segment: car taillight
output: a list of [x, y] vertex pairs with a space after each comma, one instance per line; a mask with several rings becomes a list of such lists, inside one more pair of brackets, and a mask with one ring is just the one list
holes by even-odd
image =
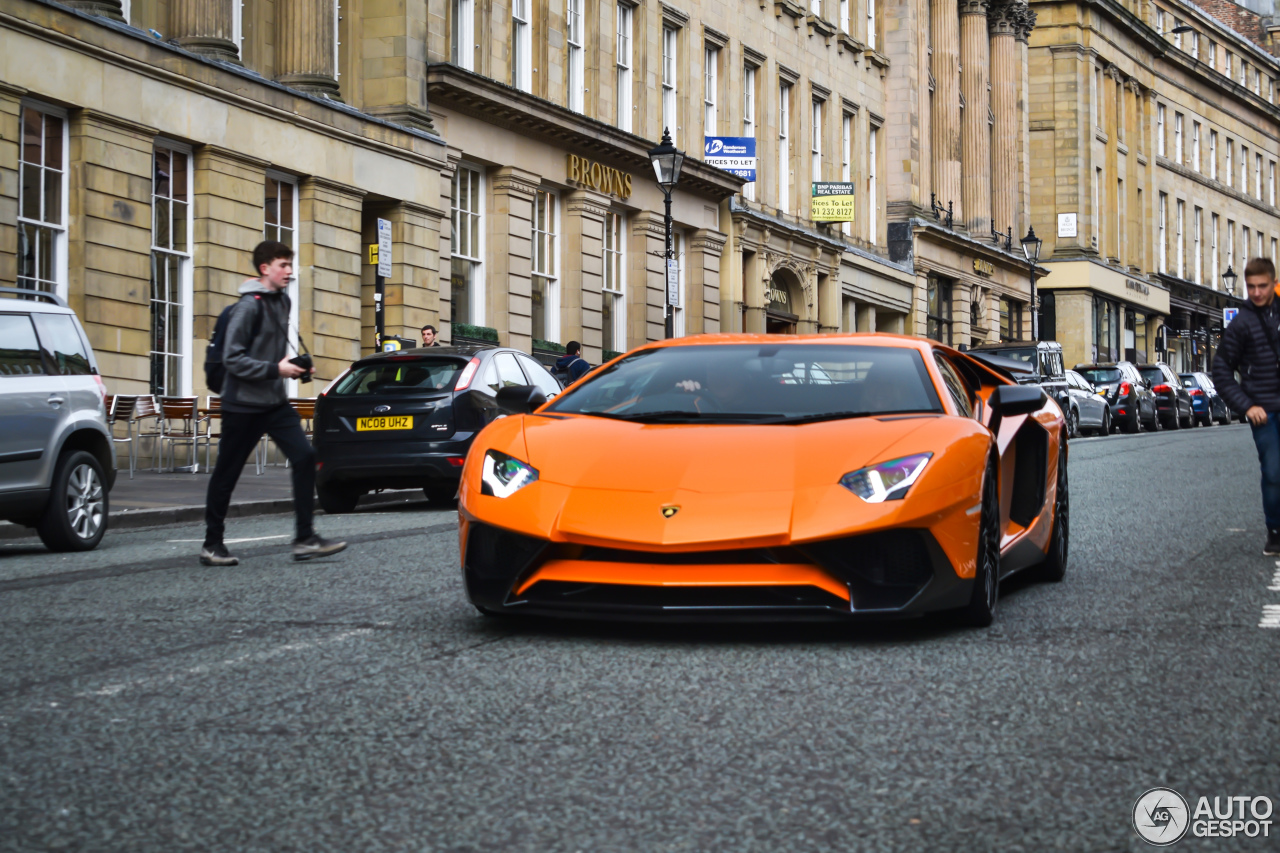
[[465, 462], [465, 457], [447, 457], [446, 460], [449, 465], [453, 467], [462, 467]]
[[464, 368], [460, 375], [457, 383], [455, 387], [455, 391], [462, 391], [468, 389], [478, 369], [481, 360], [477, 356], [472, 358]]
[[1161, 384], [1153, 387], [1152, 390], [1155, 393], [1170, 393], [1171, 389], [1169, 385], [1165, 384]]
[[1119, 387], [1118, 391], [1118, 395], [1122, 397], [1127, 397], [1131, 392], [1131, 387], [1130, 383], [1126, 382], [1122, 382]]
[[108, 396], [106, 387], [100, 375], [95, 373], [93, 374], [93, 378], [98, 387], [104, 406], [106, 401], [106, 397]]
[[1204, 396], [1204, 392], [1200, 389], [1197, 388], [1189, 390], [1189, 394], [1192, 396]]

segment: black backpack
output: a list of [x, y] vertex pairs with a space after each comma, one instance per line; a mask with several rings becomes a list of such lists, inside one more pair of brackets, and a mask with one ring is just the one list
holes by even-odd
[[[222, 348], [232, 312], [238, 306], [239, 301], [224, 308], [216, 322], [211, 340], [207, 347], [204, 368], [207, 388], [213, 393], [222, 394], [226, 373], [223, 358]], [[261, 332], [262, 318], [261, 297], [255, 295], [256, 314], [253, 325], [251, 339], [256, 339]]]
[[[556, 379], [560, 381], [562, 387], [566, 387], [573, 381], [571, 375], [570, 368], [580, 360], [586, 362], [584, 358], [579, 354], [575, 359], [563, 367], [556, 366], [552, 368], [551, 372]], [[591, 368], [588, 362], [588, 370]]]

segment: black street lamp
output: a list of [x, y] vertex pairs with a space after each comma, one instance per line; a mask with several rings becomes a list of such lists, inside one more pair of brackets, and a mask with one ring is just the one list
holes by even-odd
[[658, 184], [664, 192], [665, 208], [664, 224], [665, 228], [665, 256], [664, 281], [666, 292], [666, 307], [665, 336], [670, 339], [674, 335], [672, 290], [670, 282], [673, 254], [671, 199], [671, 192], [679, 179], [685, 154], [675, 148], [669, 133], [669, 129], [665, 129], [660, 144], [649, 152], [649, 157], [653, 166]]
[[1042, 240], [1035, 235], [1034, 227], [1030, 226], [1026, 236], [1020, 240], [1024, 254], [1030, 265], [1030, 288], [1032, 337], [1033, 341], [1039, 342], [1039, 311], [1038, 298], [1036, 292], [1036, 269], [1042, 244]]
[[1238, 277], [1229, 264], [1227, 271], [1222, 274], [1224, 286], [1227, 293], [1232, 296], [1235, 296], [1235, 285]]

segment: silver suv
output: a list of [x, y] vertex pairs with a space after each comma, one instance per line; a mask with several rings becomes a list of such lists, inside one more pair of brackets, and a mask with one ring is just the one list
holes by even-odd
[[35, 528], [45, 545], [55, 551], [93, 550], [101, 540], [108, 522], [108, 493], [116, 478], [115, 458], [105, 410], [106, 389], [98, 373], [95, 357], [74, 312], [56, 295], [22, 289], [0, 287], [0, 518]]

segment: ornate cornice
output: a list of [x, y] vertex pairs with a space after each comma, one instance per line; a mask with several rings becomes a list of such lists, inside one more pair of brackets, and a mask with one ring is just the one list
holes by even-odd
[[506, 167], [493, 173], [491, 179], [491, 185], [495, 193], [526, 196], [531, 199], [535, 197], [540, 180], [537, 175], [512, 167]]
[[988, 12], [988, 29], [991, 36], [1015, 36], [1020, 20], [1022, 4], [1015, 2], [1002, 2], [993, 5]]
[[1027, 4], [1021, 3], [1019, 11], [1019, 18], [1016, 33], [1016, 38], [1023, 43], [1028, 43], [1030, 33], [1034, 29], [1037, 18], [1037, 13], [1031, 9]]

